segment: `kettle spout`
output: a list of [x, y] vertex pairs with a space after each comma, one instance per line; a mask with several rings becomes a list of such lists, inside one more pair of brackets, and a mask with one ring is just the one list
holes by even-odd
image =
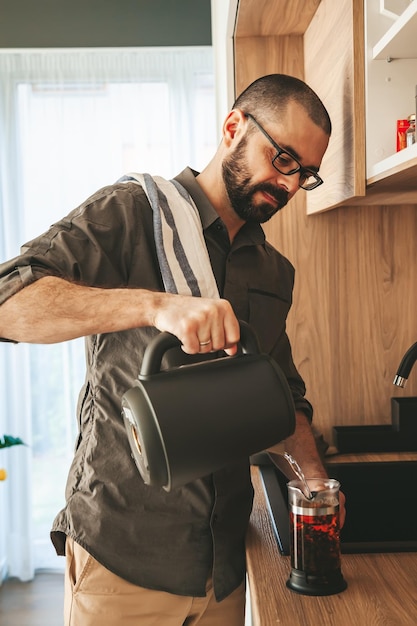
[[417, 359], [417, 341], [409, 348], [403, 357], [400, 364], [395, 377], [393, 381], [393, 384], [398, 386], [404, 388], [411, 370], [414, 364]]

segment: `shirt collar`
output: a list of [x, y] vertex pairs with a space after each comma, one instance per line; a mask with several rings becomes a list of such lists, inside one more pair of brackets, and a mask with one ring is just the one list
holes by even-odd
[[[179, 174], [175, 178], [188, 192], [193, 199], [199, 212], [204, 231], [216, 221], [220, 219], [218, 214], [212, 205], [196, 180], [197, 172], [189, 167], [187, 167]], [[265, 243], [265, 234], [260, 224], [252, 223], [245, 223], [237, 234], [236, 239], [243, 239], [248, 243], [252, 243], [256, 245], [261, 245]]]
[[187, 167], [177, 176], [175, 178], [188, 192], [194, 201], [199, 212], [202, 225], [204, 230], [214, 223], [219, 217], [217, 213], [195, 178], [199, 173]]

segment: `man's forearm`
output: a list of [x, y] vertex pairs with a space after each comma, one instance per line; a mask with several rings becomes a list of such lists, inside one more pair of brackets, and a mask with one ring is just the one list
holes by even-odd
[[105, 289], [78, 285], [56, 277], [44, 277], [25, 287], [0, 305], [0, 337], [18, 342], [35, 343], [55, 343], [93, 334], [114, 332], [152, 325], [161, 331], [169, 331], [179, 338], [185, 352], [192, 354], [204, 351], [226, 349], [229, 354], [234, 354], [239, 337], [239, 324], [228, 301], [220, 299], [201, 298], [137, 289]]
[[285, 440], [285, 446], [286, 449], [300, 465], [306, 477], [327, 477], [327, 473], [324, 467], [319, 453], [316, 444], [315, 438], [309, 422], [304, 413], [296, 411], [296, 428], [294, 434]]
[[275, 447], [270, 448], [270, 451], [278, 453], [285, 451], [289, 453], [296, 461], [300, 466], [303, 472], [306, 477], [327, 477], [327, 473], [324, 467], [316, 445], [314, 435], [309, 422], [303, 411], [296, 411], [296, 426], [294, 434], [289, 437]]
[[129, 291], [124, 289], [111, 290], [88, 287], [75, 284], [56, 277], [45, 277], [24, 288], [6, 301], [0, 308], [0, 336], [15, 341], [33, 343], [55, 343], [95, 333], [103, 333], [151, 324], [150, 314], [152, 310], [151, 301], [155, 294], [144, 290]]

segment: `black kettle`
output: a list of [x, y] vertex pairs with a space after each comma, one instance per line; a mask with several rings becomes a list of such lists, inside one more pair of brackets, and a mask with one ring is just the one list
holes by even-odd
[[179, 346], [181, 342], [173, 335], [164, 331], [156, 336], [146, 348], [139, 377], [134, 386], [122, 396], [122, 414], [134, 460], [145, 483], [169, 491], [276, 444], [293, 433], [295, 428], [295, 410], [292, 395], [283, 372], [272, 358], [260, 352], [257, 338], [251, 327], [244, 322], [240, 323], [242, 353], [234, 356], [225, 356], [217, 359], [179, 366], [165, 371], [160, 370], [163, 355], [169, 349]]

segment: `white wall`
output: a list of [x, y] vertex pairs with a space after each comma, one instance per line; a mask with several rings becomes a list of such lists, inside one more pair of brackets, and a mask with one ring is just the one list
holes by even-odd
[[218, 135], [220, 141], [221, 131], [221, 126], [226, 115], [230, 109], [235, 99], [234, 86], [234, 60], [233, 39], [236, 11], [237, 13], [238, 0], [211, 0], [212, 41], [215, 64], [216, 90], [216, 107]]

